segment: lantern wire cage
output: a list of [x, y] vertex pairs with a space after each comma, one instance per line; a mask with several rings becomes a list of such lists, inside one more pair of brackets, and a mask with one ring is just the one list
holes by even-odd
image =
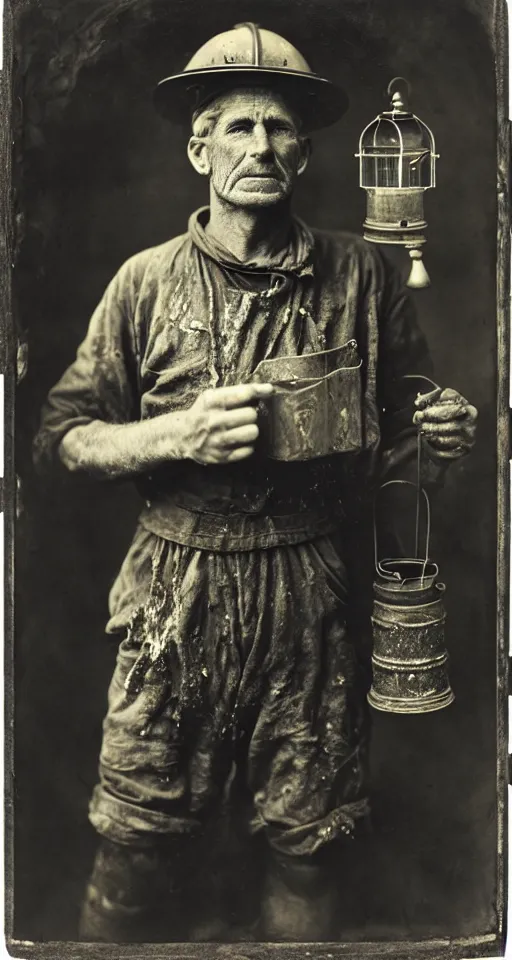
[[397, 189], [419, 189], [424, 190], [435, 187], [435, 162], [437, 158], [434, 136], [428, 126], [416, 116], [397, 111], [381, 114], [364, 129], [360, 137], [358, 154], [360, 170], [360, 184], [362, 188]]

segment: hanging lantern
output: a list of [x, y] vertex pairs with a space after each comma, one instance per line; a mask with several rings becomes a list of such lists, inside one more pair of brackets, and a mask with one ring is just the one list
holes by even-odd
[[[447, 672], [448, 654], [445, 647], [444, 628], [446, 616], [443, 598], [445, 586], [437, 580], [439, 570], [437, 564], [429, 559], [430, 521], [430, 507], [427, 494], [417, 483], [416, 534], [414, 556], [379, 560], [376, 522], [375, 527], [375, 560], [376, 570], [372, 616], [373, 636], [372, 669], [373, 679], [368, 701], [375, 708], [383, 712], [414, 714], [436, 711], [451, 704], [454, 699]], [[419, 521], [421, 496], [425, 499], [427, 512], [425, 556], [419, 558]], [[392, 484], [410, 484], [402, 480], [392, 480], [382, 485], [381, 489]]]
[[360, 185], [367, 193], [367, 214], [364, 224], [364, 238], [375, 243], [404, 245], [407, 249], [413, 262], [407, 286], [418, 288], [428, 286], [430, 281], [422, 260], [422, 247], [425, 242], [426, 223], [423, 208], [423, 195], [426, 190], [435, 186], [435, 164], [437, 157], [433, 134], [423, 122], [409, 111], [410, 84], [399, 76], [390, 82], [387, 91], [391, 99], [391, 109], [380, 114], [362, 132], [359, 143]]
[[[426, 713], [448, 706], [454, 699], [447, 670], [448, 655], [445, 643], [445, 614], [444, 599], [445, 585], [438, 580], [439, 567], [429, 556], [431, 523], [429, 496], [421, 486], [423, 448], [421, 430], [418, 426], [417, 442], [416, 483], [400, 479], [389, 480], [381, 486], [374, 504], [374, 535], [375, 569], [372, 616], [373, 636], [372, 667], [373, 681], [367, 700], [378, 710], [395, 713]], [[412, 556], [396, 555], [386, 559], [379, 559], [377, 518], [381, 492], [384, 488], [397, 485], [413, 487], [415, 491], [415, 526], [414, 549]], [[428, 394], [419, 394], [428, 405], [438, 402], [442, 389], [426, 376], [408, 373], [402, 378], [405, 388], [409, 393], [409, 381], [417, 380], [425, 382], [432, 388]], [[424, 554], [420, 556], [420, 527], [425, 531]], [[426, 507], [425, 522], [421, 523], [422, 502]], [[389, 510], [380, 516], [389, 517]]]

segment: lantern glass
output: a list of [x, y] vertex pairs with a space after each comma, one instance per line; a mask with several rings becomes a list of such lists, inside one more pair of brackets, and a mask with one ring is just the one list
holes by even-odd
[[364, 131], [360, 140], [360, 164], [361, 186], [369, 188], [406, 188], [426, 189], [435, 185], [435, 149], [434, 138], [426, 125], [412, 114], [395, 114], [391, 113], [379, 115]]

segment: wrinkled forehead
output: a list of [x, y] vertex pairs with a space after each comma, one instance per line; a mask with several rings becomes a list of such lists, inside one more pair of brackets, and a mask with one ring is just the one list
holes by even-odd
[[297, 114], [280, 94], [271, 90], [256, 88], [239, 88], [222, 95], [209, 104], [207, 109], [219, 111], [219, 123], [222, 125], [238, 117], [258, 121], [273, 118], [291, 121], [297, 128], [301, 125]]

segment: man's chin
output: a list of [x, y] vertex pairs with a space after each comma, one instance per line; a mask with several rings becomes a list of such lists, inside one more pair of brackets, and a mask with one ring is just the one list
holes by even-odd
[[279, 189], [273, 190], [251, 190], [247, 189], [234, 191], [229, 198], [230, 202], [235, 206], [251, 208], [276, 206], [288, 199], [288, 194]]

